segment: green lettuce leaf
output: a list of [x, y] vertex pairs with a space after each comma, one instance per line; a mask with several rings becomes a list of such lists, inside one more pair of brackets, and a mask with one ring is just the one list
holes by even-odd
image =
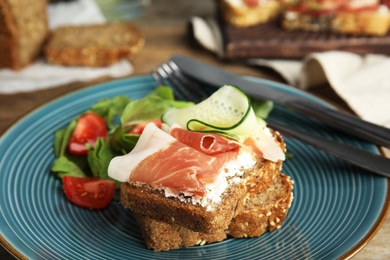
[[159, 86], [153, 92], [141, 99], [133, 101], [126, 106], [121, 117], [121, 123], [125, 128], [128, 124], [133, 125], [138, 122], [142, 122], [160, 118], [168, 109], [173, 108], [180, 108], [188, 106], [193, 104], [192, 102], [176, 101], [174, 97], [173, 91], [168, 87], [164, 86]]
[[271, 111], [273, 110], [274, 105], [273, 101], [266, 100], [264, 101], [256, 100], [252, 100], [252, 107], [257, 117], [259, 117], [263, 119], [266, 119]]
[[90, 111], [95, 113], [101, 116], [105, 121], [109, 129], [110, 129], [114, 128], [116, 124], [115, 125], [114, 119], [118, 116], [120, 116], [125, 108], [131, 101], [132, 100], [127, 97], [122, 95], [121, 96], [117, 96], [109, 99], [102, 99], [92, 106]]
[[113, 151], [120, 154], [126, 154], [130, 152], [135, 146], [139, 138], [139, 135], [130, 134], [126, 134], [124, 128], [120, 126], [119, 128], [118, 126], [110, 137], [110, 146]]
[[65, 155], [69, 141], [71, 137], [73, 131], [76, 125], [77, 119], [73, 119], [66, 128], [60, 129], [55, 132], [54, 139], [54, 152], [56, 157], [59, 157]]
[[102, 179], [107, 179], [114, 180], [108, 176], [108, 167], [111, 160], [111, 159], [117, 155], [111, 150], [109, 145], [103, 138], [99, 138], [95, 144], [94, 148], [91, 144], [87, 144], [88, 149], [87, 160], [93, 176]]
[[61, 156], [54, 161], [52, 165], [51, 170], [55, 173], [57, 177], [62, 179], [63, 176], [84, 177], [90, 177], [88, 173], [89, 173], [87, 161], [86, 162], [85, 157], [67, 156], [63, 155], [65, 156]]

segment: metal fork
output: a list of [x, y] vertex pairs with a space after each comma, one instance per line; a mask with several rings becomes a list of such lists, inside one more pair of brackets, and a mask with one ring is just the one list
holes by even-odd
[[[390, 178], [390, 160], [377, 154], [373, 154], [355, 147], [344, 144], [297, 129], [285, 124], [281, 124], [270, 119], [267, 119], [267, 122], [270, 127], [279, 131], [300, 141], [350, 163], [377, 174]], [[208, 95], [201, 87], [198, 82], [190, 79], [180, 71], [180, 68], [172, 61], [159, 65], [155, 70], [150, 73], [158, 85], [167, 85], [172, 88], [179, 99], [189, 101], [196, 103], [200, 102], [208, 97]]]
[[207, 98], [208, 94], [204, 91], [196, 81], [192, 81], [180, 71], [180, 69], [174, 62], [170, 61], [168, 63], [164, 63], [157, 67], [156, 71], [152, 71], [151, 74], [154, 79], [158, 84], [171, 86], [175, 91], [176, 94], [179, 99], [189, 101], [193, 101], [194, 103], [198, 103]]

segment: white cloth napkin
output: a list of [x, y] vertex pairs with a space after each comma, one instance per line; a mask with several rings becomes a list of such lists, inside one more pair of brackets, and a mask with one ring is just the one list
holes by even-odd
[[[93, 67], [75, 67], [59, 66], [48, 64], [45, 60], [41, 59], [22, 70], [17, 72], [9, 69], [0, 69], [0, 93], [6, 94], [10, 94], [18, 92], [26, 92], [53, 87], [77, 81], [86, 81], [106, 76], [113, 77], [120, 77], [128, 75], [133, 72], [133, 68], [130, 62], [126, 60], [122, 60], [117, 63], [107, 67], [91, 68]], [[99, 8], [93, 0], [76, 0], [78, 1], [62, 2], [48, 5], [48, 18], [49, 28], [53, 29], [59, 26], [66, 25], [74, 25], [100, 23], [104, 23], [105, 19]]]
[[[329, 52], [315, 53], [311, 54], [301, 60], [254, 59], [248, 59], [248, 64], [268, 67], [278, 72], [285, 79], [287, 83], [298, 88], [307, 89], [317, 86], [323, 83], [329, 83], [334, 90], [350, 107], [361, 118], [374, 123], [385, 126], [390, 128], [390, 57], [383, 55], [370, 54], [364, 55], [359, 55], [343, 51], [327, 51]], [[221, 56], [222, 44], [220, 33], [217, 29], [217, 25], [213, 19], [205, 19], [198, 17], [193, 17], [191, 21], [193, 28], [194, 36], [203, 47]]]

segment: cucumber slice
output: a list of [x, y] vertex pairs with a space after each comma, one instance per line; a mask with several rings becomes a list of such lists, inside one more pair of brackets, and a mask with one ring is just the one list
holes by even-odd
[[284, 153], [273, 138], [266, 126], [266, 122], [256, 116], [251, 104], [249, 97], [237, 87], [230, 85], [225, 85], [214, 93], [207, 99], [196, 105], [180, 109], [171, 109], [162, 116], [162, 121], [166, 124], [170, 126], [177, 124], [181, 127], [192, 131], [203, 132], [216, 132], [234, 138], [242, 143], [248, 138], [252, 138], [257, 146], [263, 154], [263, 158], [275, 161], [280, 160], [284, 160]]
[[265, 122], [257, 118], [252, 108], [250, 98], [236, 86], [228, 85], [224, 85], [209, 97], [209, 98], [198, 104], [193, 106], [181, 109], [173, 109], [164, 114], [162, 118], [163, 122], [169, 125], [176, 123], [182, 127], [192, 131], [205, 132], [216, 132], [235, 137], [250, 135], [253, 131], [259, 131], [259, 127], [265, 126]]

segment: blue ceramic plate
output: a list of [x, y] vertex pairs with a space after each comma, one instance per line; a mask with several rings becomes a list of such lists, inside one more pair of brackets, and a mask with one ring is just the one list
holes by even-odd
[[[258, 258], [279, 259], [296, 259], [300, 258], [329, 259], [349, 257], [361, 249], [379, 228], [388, 206], [385, 202], [388, 197], [388, 183], [386, 178], [377, 176], [336, 159], [290, 138], [285, 137], [290, 156], [285, 163], [283, 171], [295, 181], [294, 201], [282, 228], [272, 233], [267, 233], [259, 238], [241, 239], [228, 239], [219, 243], [165, 252], [156, 253], [146, 249], [136, 224], [130, 213], [116, 202], [112, 202], [108, 208], [96, 212], [75, 206], [66, 199], [60, 182], [49, 170], [54, 159], [53, 148], [53, 133], [58, 129], [66, 126], [72, 118], [84, 111], [101, 98], [125, 94], [134, 99], [141, 98], [156, 87], [150, 76], [140, 76], [102, 84], [67, 95], [44, 106], [25, 117], [6, 132], [0, 141], [0, 224], [1, 242], [19, 258], [42, 259], [226, 259], [254, 259]], [[272, 117], [323, 136], [356, 146], [371, 152], [379, 153], [375, 146], [336, 132], [319, 123], [276, 106], [270, 117]], [[258, 79], [253, 79], [275, 88], [322, 102], [311, 96], [277, 83]]]

